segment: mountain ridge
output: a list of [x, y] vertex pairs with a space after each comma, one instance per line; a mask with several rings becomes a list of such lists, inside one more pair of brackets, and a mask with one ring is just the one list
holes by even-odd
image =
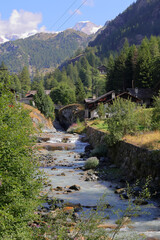
[[34, 35], [24, 39], [19, 39], [14, 41], [10, 41], [0, 45], [0, 62], [4, 61], [4, 62], [8, 67], [9, 70], [13, 72], [17, 72], [21, 71], [24, 66], [28, 66], [30, 70], [30, 74], [38, 69], [51, 69], [52, 71], [65, 60], [73, 56], [75, 52], [78, 48], [85, 48], [90, 40], [90, 36], [82, 32], [76, 31], [73, 29], [68, 29], [64, 31], [59, 33], [38, 33]]
[[160, 21], [160, 0], [138, 0], [132, 4], [122, 13], [117, 16], [114, 20], [110, 21], [107, 25], [97, 36], [94, 40], [89, 43], [90, 47], [99, 46], [101, 49], [101, 53], [104, 52], [116, 51], [121, 49], [126, 37], [130, 44], [134, 44], [139, 45], [145, 36], [149, 38], [152, 35], [158, 36], [160, 33], [159, 27]]

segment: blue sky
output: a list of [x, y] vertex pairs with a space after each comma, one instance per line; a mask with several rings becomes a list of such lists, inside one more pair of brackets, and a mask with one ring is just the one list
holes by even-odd
[[[136, 0], [42, 0], [25, 0], [27, 1], [19, 0], [6, 0], [1, 2], [0, 13], [0, 33], [5, 33], [11, 34], [15, 33], [19, 34], [26, 31], [26, 32], [51, 31], [60, 31], [74, 26], [77, 22], [82, 21], [91, 21], [98, 25], [103, 25], [108, 20], [114, 19], [118, 14], [122, 12], [131, 4]], [[75, 14], [72, 16], [73, 12]]]

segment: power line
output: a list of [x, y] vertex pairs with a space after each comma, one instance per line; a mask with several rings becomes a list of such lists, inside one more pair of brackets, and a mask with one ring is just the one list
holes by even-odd
[[77, 1], [78, 0], [75, 0], [64, 12], [57, 20], [49, 29], [53, 28], [61, 19], [62, 18], [66, 15], [66, 14], [72, 7]]
[[58, 31], [64, 24], [65, 26], [65, 23], [69, 21], [76, 13], [88, 0], [84, 0], [80, 6], [67, 18], [65, 22], [61, 25], [60, 26], [56, 31]]

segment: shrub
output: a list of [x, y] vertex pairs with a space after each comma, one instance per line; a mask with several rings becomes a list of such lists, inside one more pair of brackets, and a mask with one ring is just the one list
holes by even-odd
[[6, 91], [4, 92], [0, 89], [1, 92], [0, 101], [0, 174], [0, 239], [32, 239], [32, 232], [28, 225], [29, 221], [33, 222], [37, 216], [33, 213], [40, 203], [38, 196], [40, 191], [42, 180], [35, 160], [32, 153], [33, 139], [31, 136], [33, 132], [32, 122], [28, 111], [24, 110], [20, 105], [15, 102], [14, 96]]
[[99, 118], [101, 118], [101, 119], [105, 118], [106, 110], [106, 109], [103, 103], [100, 103], [98, 107], [97, 113], [98, 113]]
[[85, 167], [84, 165], [85, 169], [95, 169], [99, 164], [99, 159], [98, 161], [97, 157], [91, 157], [87, 159], [85, 163]]
[[112, 145], [121, 140], [123, 136], [127, 134], [131, 134], [135, 132], [138, 128], [138, 122], [136, 116], [136, 104], [132, 102], [129, 99], [127, 100], [120, 98], [118, 98], [113, 101], [113, 104], [108, 107], [108, 113], [109, 113], [111, 117], [107, 119], [109, 133], [106, 138], [107, 142], [108, 145]]
[[138, 130], [149, 130], [151, 128], [152, 114], [153, 109], [151, 108], [146, 109], [144, 105], [143, 107], [139, 107], [137, 110], [136, 114], [136, 118], [138, 122]]
[[85, 122], [76, 122], [78, 123], [74, 123], [68, 128], [67, 132], [70, 133], [75, 133], [80, 134], [84, 133], [86, 129], [85, 124]]
[[99, 158], [102, 157], [106, 156], [107, 154], [107, 149], [106, 145], [102, 145], [104, 144], [100, 145], [99, 144], [96, 148], [95, 146], [95, 150], [94, 148], [92, 152], [91, 151], [91, 156], [95, 156]]

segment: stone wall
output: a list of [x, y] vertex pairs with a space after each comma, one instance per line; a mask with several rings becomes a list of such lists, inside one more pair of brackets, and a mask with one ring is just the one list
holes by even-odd
[[72, 105], [68, 105], [63, 108], [59, 110], [58, 117], [58, 119], [60, 123], [64, 128], [66, 131], [72, 124], [77, 122], [77, 118], [78, 119], [81, 121], [85, 120], [84, 119], [85, 111], [84, 112], [84, 107], [82, 105], [78, 104], [70, 104]]
[[87, 127], [86, 134], [87, 134], [89, 141], [90, 144], [94, 147], [98, 146], [96, 145], [104, 144], [105, 142], [104, 140], [106, 133], [105, 133], [102, 131], [100, 131], [92, 127], [88, 126]]
[[[123, 141], [122, 141], [111, 147], [107, 147], [107, 144], [106, 146], [108, 150], [108, 156], [114, 164], [123, 169], [126, 176], [131, 179], [141, 178], [145, 178], [150, 175], [152, 176], [153, 180], [154, 180], [160, 184], [160, 151], [152, 151], [147, 149], [141, 148]], [[91, 127], [87, 127], [87, 135], [89, 139], [90, 144], [94, 147], [100, 144], [105, 144], [104, 138], [106, 134], [105, 133]]]

